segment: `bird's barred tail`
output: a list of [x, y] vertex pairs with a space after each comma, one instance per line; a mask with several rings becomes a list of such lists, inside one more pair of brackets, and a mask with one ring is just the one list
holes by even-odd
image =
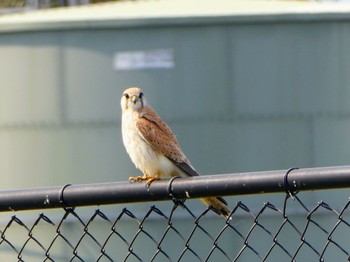
[[226, 219], [228, 219], [230, 215], [230, 212], [228, 208], [227, 207], [227, 202], [221, 197], [208, 197], [206, 198], [201, 198], [200, 200], [205, 204], [210, 207], [213, 211], [222, 216]]

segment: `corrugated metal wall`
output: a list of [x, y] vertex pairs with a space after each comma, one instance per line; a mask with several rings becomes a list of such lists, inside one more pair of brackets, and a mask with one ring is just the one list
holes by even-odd
[[[150, 28], [122, 30], [90, 30], [2, 34], [0, 40], [1, 93], [0, 100], [1, 174], [11, 174], [12, 181], [4, 181], [2, 188], [9, 188], [64, 183], [69, 179], [74, 183], [96, 181], [125, 180], [129, 174], [135, 172], [124, 151], [120, 136], [120, 110], [119, 99], [123, 89], [129, 86], [139, 86], [143, 88], [150, 102], [175, 131], [180, 142], [196, 167], [204, 174], [285, 168], [297, 165], [303, 167], [346, 164], [349, 152], [346, 143], [346, 125], [350, 107], [347, 99], [349, 80], [348, 68], [350, 59], [347, 44], [350, 40], [350, 30], [347, 23], [266, 24], [183, 27]], [[113, 67], [114, 53], [141, 50], [146, 51], [165, 48], [173, 51], [175, 66], [169, 69], [147, 69], [116, 71]], [[36, 179], [22, 185], [20, 181], [29, 175]]]

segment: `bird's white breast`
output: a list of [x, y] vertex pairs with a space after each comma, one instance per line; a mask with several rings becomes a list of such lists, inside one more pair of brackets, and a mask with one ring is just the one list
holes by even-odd
[[167, 158], [163, 155], [155, 151], [153, 147], [144, 140], [137, 127], [136, 122], [138, 117], [138, 113], [128, 110], [123, 112], [122, 119], [122, 132], [123, 142], [127, 152], [135, 166], [139, 169], [145, 174], [149, 176], [154, 176], [156, 175], [169, 177], [173, 175], [177, 175], [178, 170], [174, 164]]

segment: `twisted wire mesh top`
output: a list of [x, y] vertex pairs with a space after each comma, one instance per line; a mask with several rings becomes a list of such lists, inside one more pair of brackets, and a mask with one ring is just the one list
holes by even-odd
[[[285, 199], [282, 207], [278, 207], [268, 202], [263, 204], [259, 210], [253, 212], [242, 202], [238, 202], [232, 209], [231, 219], [226, 220], [216, 215], [208, 208], [196, 217], [184, 202], [175, 202], [169, 214], [152, 205], [141, 217], [136, 217], [129, 208], [107, 214], [100, 210], [91, 208], [91, 216], [79, 215], [79, 208], [63, 208], [61, 216], [52, 218], [42, 212], [38, 217], [29, 220], [18, 215], [12, 216], [1, 230], [0, 251], [2, 261], [166, 261], [335, 261], [346, 261], [349, 257], [350, 228], [349, 201], [338, 212], [324, 202], [319, 202], [315, 207], [307, 207], [298, 195], [292, 197], [287, 194], [278, 196]], [[301, 212], [290, 212], [289, 206], [298, 207]], [[324, 216], [331, 217], [331, 223], [324, 223]], [[175, 216], [182, 212], [181, 219]]]

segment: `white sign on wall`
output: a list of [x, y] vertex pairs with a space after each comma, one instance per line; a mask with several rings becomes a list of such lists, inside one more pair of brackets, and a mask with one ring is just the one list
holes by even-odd
[[153, 50], [127, 51], [119, 52], [115, 53], [114, 58], [114, 69], [118, 71], [134, 70], [153, 69], [172, 69], [175, 65], [173, 51], [172, 49], [155, 49]]

